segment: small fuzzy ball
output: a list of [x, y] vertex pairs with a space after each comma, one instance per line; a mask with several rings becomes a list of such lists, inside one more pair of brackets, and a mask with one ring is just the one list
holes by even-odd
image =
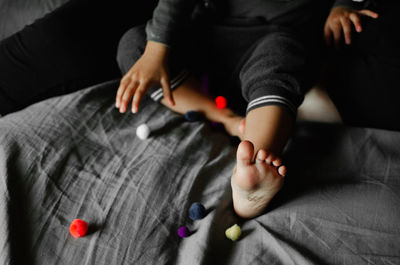
[[189, 215], [190, 219], [195, 220], [202, 219], [206, 214], [206, 210], [204, 206], [200, 203], [198, 202], [194, 202], [189, 209]]
[[150, 134], [150, 129], [147, 124], [141, 124], [141, 125], [137, 127], [136, 133], [137, 137], [141, 139], [142, 140], [144, 140], [148, 138]]
[[70, 226], [70, 234], [74, 237], [78, 238], [83, 236], [87, 233], [88, 227], [88, 223], [80, 219], [76, 219], [74, 220], [73, 220]]
[[227, 101], [223, 96], [219, 96], [217, 97], [216, 97], [215, 101], [217, 108], [222, 109], [226, 107], [227, 105]]
[[185, 226], [181, 226], [183, 227], [178, 228], [178, 233], [179, 237], [184, 238], [189, 236], [189, 229]]
[[201, 114], [199, 112], [195, 111], [189, 111], [185, 113], [185, 119], [190, 122], [192, 122], [199, 121], [201, 118]]
[[232, 226], [225, 231], [225, 234], [227, 238], [233, 240], [231, 241], [235, 241], [239, 239], [241, 235], [241, 227], [236, 224]]

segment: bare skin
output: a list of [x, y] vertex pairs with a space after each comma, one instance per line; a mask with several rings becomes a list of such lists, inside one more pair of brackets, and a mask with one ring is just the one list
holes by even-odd
[[204, 113], [207, 119], [213, 121], [220, 122], [224, 125], [227, 132], [238, 137], [243, 140], [239, 146], [237, 152], [237, 163], [233, 174], [231, 180], [234, 209], [237, 214], [244, 218], [252, 218], [262, 213], [270, 201], [281, 188], [283, 184], [285, 175], [287, 170], [286, 166], [282, 165], [282, 160], [278, 157], [286, 143], [290, 133], [294, 119], [286, 110], [279, 106], [266, 106], [255, 109], [249, 112], [246, 118], [235, 115], [230, 109], [218, 109], [212, 100], [199, 92], [199, 83], [195, 78], [191, 77], [179, 87], [173, 91], [173, 93], [176, 104], [172, 107], [167, 104], [166, 99], [162, 99], [162, 103], [173, 110], [179, 113], [184, 113], [190, 110], [195, 110]]
[[[237, 154], [237, 163], [231, 179], [234, 209], [237, 214], [244, 218], [252, 218], [262, 213], [268, 205], [271, 200], [282, 187], [287, 169], [283, 164], [279, 156], [288, 139], [294, 123], [294, 119], [286, 110], [279, 106], [265, 106], [250, 111], [246, 117], [245, 124], [244, 139], [238, 147]], [[344, 7], [333, 8], [326, 22], [324, 32], [326, 42], [329, 46], [333, 38], [336, 48], [340, 48], [341, 37], [343, 33], [346, 44], [351, 44], [351, 28], [353, 24], [357, 32], [361, 32], [362, 28], [360, 20], [360, 16], [368, 16], [373, 18], [377, 18], [378, 14], [369, 10], [354, 10]]]
[[339, 6], [332, 9], [326, 21], [324, 29], [324, 35], [327, 46], [331, 46], [332, 38], [336, 48], [339, 48], [343, 34], [344, 40], [347, 45], [351, 45], [351, 39], [352, 23], [357, 33], [362, 31], [361, 19], [359, 18], [362, 16], [367, 16], [375, 19], [378, 18], [378, 14], [370, 10], [356, 10], [343, 6]]
[[231, 181], [233, 201], [235, 213], [244, 218], [252, 218], [262, 213], [270, 201], [281, 188], [283, 184], [286, 171], [286, 167], [282, 163], [281, 159], [263, 149], [258, 150], [255, 161], [252, 160], [255, 152], [252, 143], [248, 141], [242, 141], [239, 146], [237, 152], [237, 162]]
[[[294, 123], [294, 118], [285, 110], [278, 106], [267, 106], [251, 110], [246, 117], [244, 135], [244, 139], [238, 147], [237, 154], [237, 163], [231, 179], [234, 209], [237, 214], [244, 218], [252, 218], [262, 213], [268, 205], [271, 200], [282, 187], [287, 169], [282, 163], [281, 159], [278, 157], [287, 141]], [[344, 36], [344, 40], [347, 45], [351, 45], [351, 28], [353, 23], [356, 32], [361, 32], [362, 28], [360, 16], [368, 16], [375, 19], [378, 18], [378, 14], [369, 10], [355, 10], [344, 7], [333, 8], [326, 22], [324, 30], [324, 36], [327, 44], [329, 47], [333, 39], [336, 48], [339, 48], [342, 36]]]
[[164, 96], [168, 101], [169, 105], [173, 106], [175, 104], [171, 93], [169, 75], [168, 60], [170, 51], [168, 47], [160, 43], [149, 41], [148, 40], [144, 53], [139, 59], [123, 77], [118, 88], [116, 98], [116, 106], [122, 114], [127, 111], [129, 102], [132, 100], [132, 112], [135, 113], [138, 111], [140, 101], [149, 88], [154, 85], [158, 85], [162, 87]]
[[156, 43], [148, 43], [144, 54], [122, 79], [116, 97], [116, 106], [122, 113], [126, 111], [128, 104], [132, 99], [132, 112], [137, 112], [141, 99], [151, 85], [162, 85], [164, 97], [161, 102], [172, 110], [182, 114], [190, 110], [194, 110], [202, 112], [208, 120], [222, 123], [229, 134], [239, 137], [242, 141], [237, 150], [237, 164], [231, 179], [234, 209], [239, 216], [246, 218], [252, 218], [260, 214], [283, 185], [283, 177], [286, 173], [286, 168], [278, 157], [286, 143], [291, 131], [294, 119], [285, 109], [279, 106], [265, 106], [254, 109], [249, 112], [245, 119], [227, 108], [223, 109], [218, 109], [212, 99], [199, 92], [200, 82], [193, 77], [188, 78], [184, 83], [172, 92], [170, 90], [167, 64], [169, 51], [167, 47]]
[[283, 149], [287, 141], [293, 126], [294, 119], [286, 110], [279, 106], [265, 106], [251, 110], [246, 117], [244, 142], [243, 140], [238, 147], [237, 154], [237, 163], [231, 179], [234, 210], [240, 216], [244, 218], [252, 218], [257, 216], [263, 212], [271, 200], [282, 187], [287, 170], [279, 156]]
[[270, 201], [281, 188], [283, 184], [285, 175], [287, 170], [286, 166], [282, 165], [282, 160], [278, 157], [286, 143], [290, 133], [294, 119], [286, 110], [279, 106], [265, 106], [250, 111], [245, 119], [235, 114], [230, 109], [218, 109], [213, 101], [208, 97], [199, 92], [199, 82], [192, 76], [173, 92], [176, 105], [172, 106], [168, 105], [167, 100], [163, 99], [161, 102], [171, 109], [179, 113], [184, 113], [190, 110], [195, 110], [201, 112], [210, 120], [222, 123], [229, 134], [239, 137], [242, 141], [237, 150], [237, 163], [233, 174], [231, 180], [234, 209], [237, 214], [244, 218], [252, 218], [262, 213]]
[[131, 68], [122, 79], [118, 88], [116, 98], [116, 106], [122, 114], [127, 111], [130, 101], [132, 101], [132, 114], [138, 111], [140, 101], [149, 88], [154, 85], [162, 86], [164, 98], [160, 101], [167, 107], [178, 113], [183, 114], [191, 110], [202, 112], [208, 120], [220, 123], [222, 123], [229, 134], [243, 139], [244, 123], [244, 118], [236, 114], [228, 108], [222, 109], [218, 109], [212, 99], [200, 92], [200, 82], [192, 76], [188, 78], [185, 82], [172, 93], [170, 88], [168, 63], [169, 55], [169, 48], [163, 44], [149, 41], [146, 46], [144, 53], [141, 57]]
[[215, 122], [222, 123], [229, 134], [233, 136], [237, 136], [242, 140], [244, 136], [244, 117], [238, 115], [228, 108], [218, 109], [212, 99], [206, 95], [200, 93], [200, 82], [196, 78], [191, 76], [180, 86], [173, 91], [173, 95], [176, 103], [173, 107], [169, 105], [167, 99], [164, 98], [160, 101], [167, 107], [176, 112], [183, 114], [191, 110], [201, 112], [209, 120]]

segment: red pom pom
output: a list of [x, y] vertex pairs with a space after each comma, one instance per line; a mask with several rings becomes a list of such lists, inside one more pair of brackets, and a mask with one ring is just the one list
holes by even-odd
[[88, 224], [84, 221], [79, 219], [74, 219], [76, 220], [73, 220], [70, 226], [70, 233], [72, 236], [77, 238], [80, 237], [84, 236], [87, 232], [88, 228]]
[[222, 96], [218, 96], [215, 100], [215, 101], [217, 108], [222, 109], [226, 107], [227, 105], [227, 100]]

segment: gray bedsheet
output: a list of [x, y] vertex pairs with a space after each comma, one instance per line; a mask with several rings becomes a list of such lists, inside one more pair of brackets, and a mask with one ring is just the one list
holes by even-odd
[[[400, 132], [317, 124], [300, 124], [285, 152], [285, 160], [289, 167], [286, 184], [265, 213], [255, 219], [244, 221], [234, 215], [231, 198], [230, 177], [235, 161], [235, 146], [224, 132], [214, 130], [205, 122], [187, 123], [182, 117], [147, 99], [143, 103], [139, 114], [119, 114], [114, 107], [114, 96], [118, 82], [112, 81], [66, 96], [50, 99], [0, 119], [0, 264], [217, 264], [400, 264]], [[83, 219], [90, 223], [89, 235], [76, 239], [69, 235], [69, 223], [76, 218]], [[188, 218], [188, 208], [195, 200], [203, 203], [209, 211], [203, 220], [193, 221]], [[235, 223], [242, 225], [243, 235], [239, 241], [232, 242], [225, 238], [224, 230]], [[149, 139], [142, 141], [135, 136], [136, 127], [146, 121], [153, 131]], [[181, 240], [176, 233], [178, 226], [187, 225], [193, 233], [187, 238]]]

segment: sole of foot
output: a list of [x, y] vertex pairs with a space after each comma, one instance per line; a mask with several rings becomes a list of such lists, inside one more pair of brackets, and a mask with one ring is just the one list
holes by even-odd
[[237, 163], [231, 179], [233, 202], [235, 212], [241, 217], [246, 218], [252, 218], [257, 216], [262, 213], [272, 199], [281, 188], [287, 171], [286, 166], [282, 165], [282, 160], [278, 157], [262, 149], [257, 152], [255, 160], [253, 162], [254, 152], [254, 148], [252, 143], [248, 141], [242, 141], [239, 145], [237, 151]]

